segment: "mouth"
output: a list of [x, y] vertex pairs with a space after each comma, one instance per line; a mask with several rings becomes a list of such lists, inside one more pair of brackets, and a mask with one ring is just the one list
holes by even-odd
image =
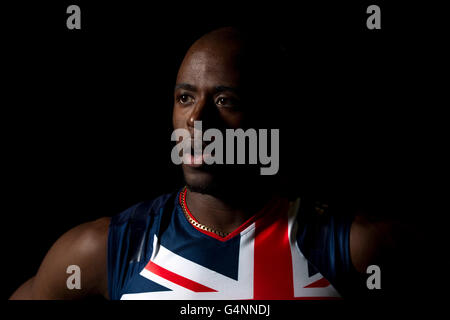
[[[192, 140], [190, 152], [187, 152], [189, 153], [183, 155], [183, 164], [189, 167], [198, 168], [203, 166], [208, 165], [205, 161], [205, 159], [210, 159], [213, 155], [214, 152], [210, 152], [206, 153], [204, 151], [206, 147], [208, 144], [202, 141], [198, 142], [197, 146], [194, 140]], [[197, 148], [193, 147], [196, 146]]]

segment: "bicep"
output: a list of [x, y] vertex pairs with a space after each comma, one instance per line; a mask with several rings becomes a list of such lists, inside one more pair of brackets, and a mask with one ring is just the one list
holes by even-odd
[[391, 245], [392, 233], [391, 235], [392, 224], [389, 222], [371, 222], [361, 216], [357, 216], [354, 222], [352, 223], [350, 233], [350, 254], [353, 265], [358, 272], [365, 273], [369, 265], [373, 264], [377, 264], [382, 260], [384, 255]]
[[29, 300], [33, 299], [33, 286], [34, 278], [36, 277], [32, 277], [24, 283], [13, 293], [9, 299], [12, 300]]
[[[35, 277], [27, 285], [26, 283], [16, 291], [19, 295], [15, 293], [12, 298], [15, 296], [19, 298], [30, 299], [78, 299], [92, 295], [106, 295], [107, 280], [106, 256], [107, 258], [107, 238], [109, 219], [104, 218], [78, 226], [66, 233], [58, 239], [50, 249], [43, 260]], [[72, 286], [79, 281], [80, 286]]]

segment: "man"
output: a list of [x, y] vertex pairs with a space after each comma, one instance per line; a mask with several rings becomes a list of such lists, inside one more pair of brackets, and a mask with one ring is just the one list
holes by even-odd
[[[182, 167], [187, 187], [176, 193], [163, 196], [134, 206], [119, 215], [83, 224], [69, 231], [56, 241], [45, 257], [36, 275], [16, 290], [10, 299], [76, 299], [98, 295], [111, 299], [330, 299], [354, 295], [365, 290], [365, 278], [361, 279], [369, 265], [378, 264], [382, 250], [389, 246], [389, 231], [392, 225], [384, 223], [371, 223], [360, 217], [354, 219], [349, 215], [340, 216], [327, 215], [327, 207], [299, 199], [290, 200], [279, 194], [277, 178], [261, 176], [254, 166], [191, 164], [184, 163]], [[267, 128], [278, 107], [273, 105], [276, 95], [268, 89], [256, 91], [255, 81], [279, 82], [268, 77], [277, 71], [269, 65], [262, 65], [270, 54], [255, 46], [250, 36], [234, 28], [222, 28], [207, 34], [194, 43], [185, 56], [176, 79], [173, 119], [174, 129], [185, 129], [194, 134], [196, 121], [202, 121], [204, 129]], [[66, 268], [70, 265], [78, 265], [81, 271], [81, 289], [68, 289]]]

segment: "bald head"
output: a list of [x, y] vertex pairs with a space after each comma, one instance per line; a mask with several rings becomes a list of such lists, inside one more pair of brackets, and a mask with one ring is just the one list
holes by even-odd
[[[192, 109], [191, 119], [207, 115], [215, 114], [211, 119], [217, 120], [221, 119], [223, 123], [222, 127], [241, 127], [247, 124], [258, 127], [255, 123], [243, 123], [242, 120], [251, 119], [272, 118], [269, 108], [274, 107], [273, 99], [279, 97], [276, 88], [281, 81], [274, 74], [276, 58], [272, 54], [270, 42], [263, 32], [251, 33], [232, 27], [228, 27], [215, 30], [201, 37], [190, 47], [183, 60], [178, 72], [176, 82], [176, 93], [184, 90], [181, 98], [198, 107]], [[257, 106], [258, 113], [249, 116]], [[217, 121], [209, 126], [219, 127]], [[216, 108], [208, 108], [212, 105]]]
[[[203, 85], [210, 81], [211, 85], [214, 81], [223, 81], [221, 82], [216, 82], [216, 85], [229, 86], [232, 84], [235, 86], [240, 84], [240, 62], [243, 51], [244, 42], [241, 34], [237, 29], [229, 27], [216, 30], [209, 33], [197, 40], [190, 48], [186, 54], [180, 67], [177, 77], [177, 83], [192, 83], [196, 82], [199, 85]], [[216, 79], [219, 75], [220, 79]]]
[[[278, 128], [274, 121], [274, 114], [280, 111], [279, 107], [273, 103], [275, 88], [279, 80], [269, 72], [270, 59], [267, 59], [267, 51], [263, 42], [255, 41], [260, 39], [249, 35], [235, 28], [223, 28], [211, 32], [198, 39], [189, 49], [181, 65], [177, 76], [174, 95], [173, 123], [174, 129], [187, 129], [194, 137], [195, 121], [202, 121], [202, 131], [211, 128], [221, 130], [243, 128]], [[243, 167], [238, 171], [228, 166], [193, 168], [189, 166], [183, 165], [183, 169], [186, 181], [189, 186], [211, 186], [219, 181], [223, 182], [239, 172], [241, 179]], [[246, 173], [251, 174], [251, 170]]]
[[245, 41], [245, 37], [242, 31], [236, 28], [232, 27], [226, 27], [211, 31], [200, 38], [196, 41], [194, 43], [189, 50], [188, 55], [191, 51], [202, 50], [223, 50], [228, 48], [234, 50], [238, 50], [242, 48]]

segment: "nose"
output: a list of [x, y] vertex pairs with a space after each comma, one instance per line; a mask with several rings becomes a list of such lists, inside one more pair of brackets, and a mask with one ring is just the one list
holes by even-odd
[[190, 113], [186, 120], [187, 128], [193, 136], [194, 130], [194, 121], [202, 121], [202, 126], [203, 130], [207, 130], [209, 128], [219, 128], [223, 127], [223, 119], [221, 119], [220, 113], [215, 106], [214, 102], [211, 97], [206, 95], [197, 100]]
[[190, 131], [193, 131], [194, 127], [194, 122], [197, 121], [204, 121], [207, 105], [207, 98], [205, 97], [200, 97], [202, 98], [198, 99], [187, 119], [187, 126]]
[[192, 110], [192, 111], [187, 119], [187, 124], [188, 128], [193, 128], [194, 126], [194, 122], [197, 121], [201, 121], [203, 117], [204, 109], [204, 105], [199, 105], [197, 104]]

